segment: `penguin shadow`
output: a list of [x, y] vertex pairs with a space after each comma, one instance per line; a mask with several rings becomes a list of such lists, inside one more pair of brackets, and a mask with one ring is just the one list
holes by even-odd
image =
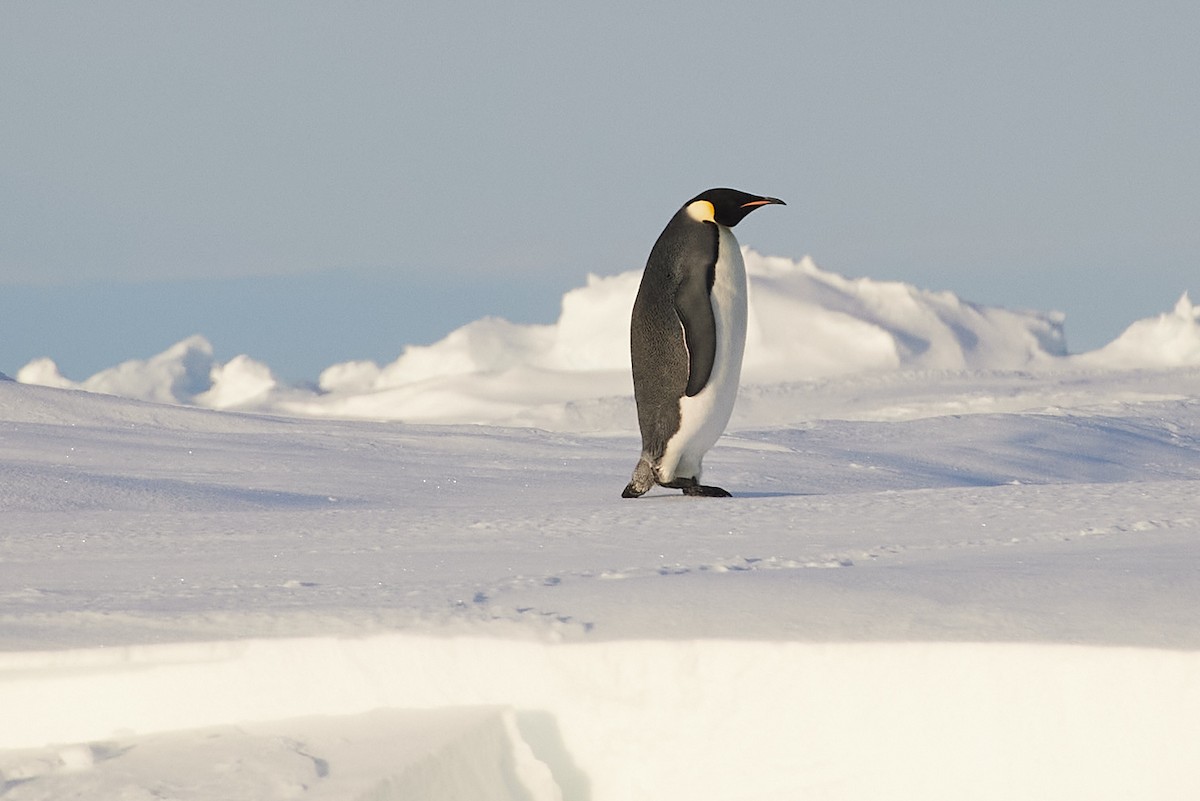
[[[818, 492], [782, 491], [744, 491], [730, 490], [731, 494], [730, 498], [721, 498], [711, 499], [715, 502], [777, 498], [808, 497], [823, 494]], [[674, 490], [652, 491], [638, 499], [641, 502], [675, 499], [685, 499], [691, 502], [696, 502], [687, 496]], [[707, 499], [700, 498], [696, 501]]]

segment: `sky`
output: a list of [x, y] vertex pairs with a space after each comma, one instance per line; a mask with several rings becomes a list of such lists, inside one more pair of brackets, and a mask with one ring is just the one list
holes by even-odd
[[493, 4], [145, 3], [0, 4], [0, 370], [12, 374], [31, 358], [50, 355], [75, 380], [128, 358], [144, 358], [193, 333], [205, 334], [223, 358], [246, 352], [292, 380], [312, 379], [328, 363], [363, 358], [389, 362], [409, 343], [433, 342], [457, 326], [488, 314], [523, 322], [554, 321], [560, 296], [592, 273], [610, 275], [641, 266], [657, 234], [677, 207], [704, 188], [725, 185], [785, 199], [789, 206], [750, 218], [737, 229], [742, 242], [770, 255], [811, 256], [826, 270], [952, 292], [981, 304], [1066, 312], [1068, 345], [1075, 352], [1102, 346], [1138, 318], [1169, 310], [1183, 291], [1200, 294], [1200, 6], [1187, 3], [961, 3], [926, 1], [902, 4], [720, 3]]

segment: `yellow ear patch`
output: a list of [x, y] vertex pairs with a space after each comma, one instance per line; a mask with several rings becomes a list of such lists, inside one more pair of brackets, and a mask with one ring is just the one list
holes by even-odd
[[686, 208], [688, 215], [693, 219], [700, 222], [710, 222], [714, 221], [715, 215], [715, 208], [711, 202], [704, 200], [698, 200], [689, 204]]

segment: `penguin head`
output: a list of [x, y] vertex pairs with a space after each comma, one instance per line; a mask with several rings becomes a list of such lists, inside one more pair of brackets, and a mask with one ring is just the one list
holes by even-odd
[[684, 206], [689, 216], [699, 221], [714, 221], [719, 224], [730, 228], [735, 226], [751, 212], [760, 206], [772, 204], [786, 205], [783, 201], [775, 198], [755, 195], [728, 188], [714, 188], [697, 195]]

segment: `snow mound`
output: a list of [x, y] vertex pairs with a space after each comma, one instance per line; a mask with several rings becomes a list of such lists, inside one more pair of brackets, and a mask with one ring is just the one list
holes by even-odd
[[[210, 342], [195, 335], [148, 359], [128, 361], [77, 383], [62, 376], [51, 359], [32, 360], [16, 376], [23, 383], [88, 390], [138, 399], [222, 409], [234, 408], [306, 416], [384, 419], [439, 423], [481, 423], [599, 430], [628, 429], [632, 416], [627, 324], [640, 279], [639, 270], [608, 277], [588, 276], [586, 285], [565, 293], [557, 322], [546, 325], [518, 324], [497, 318], [477, 319], [429, 345], [409, 345], [390, 365], [358, 360], [329, 366], [320, 374], [316, 390], [282, 386], [267, 366], [241, 354], [224, 365], [215, 360]], [[970, 303], [951, 293], [922, 290], [903, 283], [847, 278], [818, 268], [811, 260], [764, 256], [745, 249], [751, 299], [743, 384], [765, 386], [902, 370], [951, 371], [1200, 366], [1200, 315], [1184, 294], [1173, 313], [1137, 322], [1106, 348], [1079, 356], [1068, 356], [1061, 313], [1007, 310]]]
[[216, 361], [211, 343], [203, 336], [195, 335], [146, 360], [130, 360], [100, 372], [79, 383], [63, 377], [52, 359], [42, 358], [31, 361], [17, 373], [18, 382], [67, 389], [75, 389], [161, 403], [187, 404], [216, 409], [244, 406], [265, 396], [279, 386], [268, 367], [241, 354], [223, 365]]
[[749, 250], [745, 253], [752, 291], [745, 371], [747, 383], [777, 383], [888, 369], [1021, 369], [1067, 355], [1061, 313], [1019, 312], [967, 303], [950, 292], [929, 292], [898, 282], [881, 282], [866, 278], [851, 279], [819, 269], [808, 257], [797, 263], [787, 258], [761, 256]]
[[[930, 293], [901, 283], [848, 279], [820, 269], [808, 258], [797, 261], [745, 251], [751, 298], [745, 371], [747, 383], [776, 383], [883, 369], [1018, 369], [1066, 354], [1061, 315], [991, 309], [964, 302], [951, 293]], [[323, 373], [319, 384], [326, 392], [359, 394], [421, 384], [434, 389], [452, 377], [514, 373], [545, 382], [548, 373], [612, 373], [606, 387], [615, 395], [627, 391], [629, 317], [641, 276], [639, 270], [608, 277], [589, 275], [585, 286], [565, 293], [559, 318], [554, 325], [519, 325], [491, 317], [465, 325], [431, 346], [409, 346], [395, 362], [382, 368], [366, 361], [333, 366]], [[546, 401], [561, 393], [547, 392]]]
[[1078, 357], [1080, 362], [1111, 368], [1174, 367], [1200, 365], [1200, 307], [1193, 305], [1185, 291], [1171, 312], [1161, 314], [1157, 317], [1140, 320], [1133, 323], [1115, 340], [1099, 350]]

